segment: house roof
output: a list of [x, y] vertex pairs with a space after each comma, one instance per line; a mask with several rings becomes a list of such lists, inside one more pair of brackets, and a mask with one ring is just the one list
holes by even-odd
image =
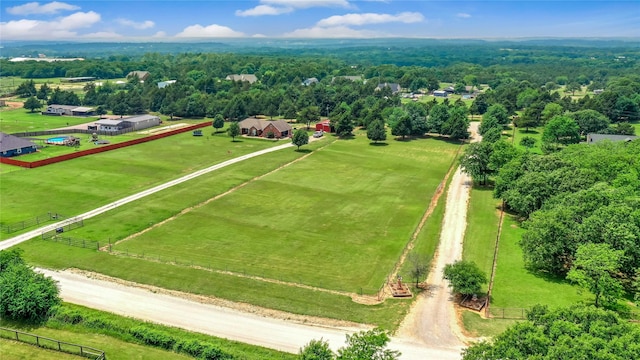
[[400, 91], [400, 85], [396, 83], [388, 83], [384, 82], [386, 83], [379, 83], [377, 87], [376, 88], [377, 90], [381, 90], [385, 87], [389, 87], [391, 89], [392, 93], [396, 93]]
[[362, 76], [337, 76], [332, 79], [332, 83], [335, 79], [344, 79], [352, 81], [362, 81]]
[[123, 123], [123, 120], [122, 120], [102, 119], [97, 121], [96, 120], [95, 124], [100, 125], [115, 126], [119, 125]]
[[307, 86], [311, 85], [311, 84], [319, 82], [319, 80], [317, 78], [313, 77], [312, 78], [308, 78], [303, 81], [302, 84], [302, 85]]
[[94, 110], [93, 108], [89, 107], [76, 107], [72, 109], [72, 111], [77, 112], [90, 112]]
[[74, 105], [64, 105], [56, 104], [52, 104], [47, 106], [49, 107], [47, 108], [63, 109], [68, 110], [72, 110], [78, 107]]
[[228, 76], [224, 79], [228, 80], [235, 81], [246, 81], [250, 83], [253, 83], [257, 81], [257, 77], [255, 75], [251, 74], [232, 74]]
[[133, 123], [146, 121], [159, 118], [157, 116], [149, 115], [144, 114], [146, 115], [141, 115], [124, 118], [121, 120], [131, 123]]
[[149, 72], [147, 71], [132, 71], [127, 74], [127, 78], [137, 76], [140, 80], [144, 80], [149, 76]]
[[628, 141], [632, 141], [639, 138], [638, 136], [624, 135], [599, 134], [592, 134], [587, 134], [587, 143], [591, 144], [607, 140], [613, 142]]
[[163, 88], [171, 84], [177, 83], [176, 82], [176, 80], [168, 80], [166, 81], [158, 82], [157, 84], [158, 88]]
[[36, 146], [33, 142], [16, 136], [0, 132], [0, 152], [2, 152]]
[[248, 118], [239, 122], [240, 128], [244, 128], [248, 129], [254, 127], [259, 130], [263, 130], [269, 125], [273, 125], [279, 132], [290, 130], [293, 128], [286, 122], [282, 120], [272, 120], [272, 121], [255, 118]]

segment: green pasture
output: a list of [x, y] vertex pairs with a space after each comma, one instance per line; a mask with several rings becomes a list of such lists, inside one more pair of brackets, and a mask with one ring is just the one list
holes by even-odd
[[525, 268], [521, 249], [518, 243], [524, 231], [511, 215], [505, 215], [501, 234], [497, 267], [494, 280], [494, 286], [492, 294], [492, 307], [517, 308], [529, 308], [536, 304], [548, 305], [552, 307], [567, 306], [582, 301], [591, 301], [592, 296], [588, 293], [578, 294], [579, 289], [563, 279], [529, 271]]
[[[188, 132], [120, 149], [83, 157], [34, 169], [4, 172], [4, 164], [0, 189], [0, 222], [7, 223], [22, 221], [49, 211], [56, 212], [69, 216], [73, 216], [134, 193], [229, 159], [275, 145], [283, 142], [277, 142], [249, 139], [244, 139], [234, 142], [223, 133], [212, 136], [195, 137]], [[1, 233], [0, 237], [5, 238], [16, 235]]]
[[[475, 262], [478, 266], [489, 278], [492, 270], [495, 245], [496, 238], [498, 230], [500, 201], [493, 198], [493, 192], [492, 188], [484, 187], [472, 187], [467, 216], [467, 227], [465, 232], [465, 236], [463, 250], [463, 259]], [[488, 284], [484, 287], [483, 291], [488, 290]]]
[[56, 351], [37, 347], [26, 343], [0, 338], [0, 352], [3, 360], [20, 360], [24, 359], [35, 360], [47, 360], [51, 359], [68, 360], [76, 360], [87, 359], [79, 356]]
[[[0, 131], [7, 133], [13, 133], [35, 131], [49, 130], [92, 122], [98, 121], [98, 116], [90, 117], [54, 116], [42, 115], [39, 111], [33, 112], [23, 108], [12, 109], [4, 108], [0, 108]], [[43, 106], [41, 110], [45, 110], [47, 106]]]
[[[517, 148], [534, 153], [538, 154], [542, 154], [541, 146], [542, 144], [542, 140], [543, 126], [538, 128], [531, 128], [527, 131], [523, 128], [515, 128], [515, 131], [511, 131], [514, 137], [514, 141], [513, 143]], [[524, 136], [533, 137], [536, 141], [534, 148], [528, 149], [520, 144], [520, 142]]]
[[408, 142], [393, 142], [387, 146], [371, 146], [363, 135], [353, 140], [336, 142], [312, 154], [304, 160], [249, 184], [235, 192], [178, 217], [174, 220], [114, 247], [116, 251], [162, 256], [213, 268], [337, 290], [375, 294], [409, 239], [433, 193], [449, 167], [456, 146], [432, 139], [424, 139]]
[[519, 320], [507, 319], [488, 319], [481, 317], [478, 313], [466, 310], [462, 312], [462, 322], [465, 329], [469, 336], [476, 337], [492, 337], [500, 334], [509, 327], [519, 322]]

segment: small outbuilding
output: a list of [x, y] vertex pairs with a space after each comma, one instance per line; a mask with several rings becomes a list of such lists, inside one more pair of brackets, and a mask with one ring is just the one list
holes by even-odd
[[601, 134], [600, 134], [591, 133], [587, 135], [587, 144], [593, 144], [604, 141], [619, 142], [628, 142], [633, 141], [639, 138], [638, 136], [626, 135]]
[[330, 121], [330, 120], [326, 119], [328, 120], [324, 120], [318, 123], [316, 123], [315, 128], [316, 131], [322, 131], [328, 133], [334, 132], [334, 131], [331, 126]]
[[0, 157], [12, 157], [35, 152], [37, 151], [37, 146], [32, 142], [28, 140], [12, 135], [0, 132]]
[[448, 93], [444, 90], [436, 90], [434, 91], [433, 92], [433, 96], [438, 97], [448, 97]]
[[227, 80], [243, 82], [248, 82], [251, 84], [255, 83], [258, 80], [256, 76], [252, 74], [230, 74], [224, 79]]
[[75, 116], [90, 116], [95, 115], [95, 109], [90, 107], [86, 107], [71, 105], [66, 105], [52, 104], [47, 106], [47, 109], [41, 114], [46, 115], [55, 115], [62, 116], [60, 115]]

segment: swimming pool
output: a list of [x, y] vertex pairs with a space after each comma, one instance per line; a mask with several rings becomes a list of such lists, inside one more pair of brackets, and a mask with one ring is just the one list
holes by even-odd
[[66, 136], [63, 136], [61, 137], [55, 137], [47, 139], [46, 142], [47, 144], [64, 145], [65, 141], [70, 137]]

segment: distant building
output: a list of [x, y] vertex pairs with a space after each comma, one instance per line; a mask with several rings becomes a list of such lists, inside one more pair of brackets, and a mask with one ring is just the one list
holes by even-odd
[[444, 90], [437, 90], [433, 91], [433, 96], [438, 97], [447, 97], [448, 95], [448, 93]]
[[317, 83], [320, 81], [317, 78], [313, 77], [312, 78], [308, 78], [303, 81], [302, 84], [304, 86], [309, 86], [315, 83]]
[[0, 157], [11, 157], [31, 153], [37, 150], [36, 144], [28, 140], [15, 136], [0, 132]]
[[604, 89], [595, 89], [594, 91], [593, 89], [593, 94], [596, 95], [598, 95], [604, 92]]
[[248, 118], [239, 122], [239, 125], [242, 135], [253, 136], [268, 138], [272, 137], [277, 138], [291, 137], [292, 133], [292, 126], [283, 120], [275, 120], [271, 121], [255, 118]]
[[166, 81], [158, 82], [157, 84], [158, 88], [165, 88], [165, 87], [170, 85], [176, 83], [176, 80], [168, 80]]
[[126, 77], [129, 78], [135, 77], [137, 76], [139, 80], [143, 82], [149, 78], [150, 74], [148, 71], [132, 71], [128, 73]]
[[48, 105], [46, 110], [41, 113], [44, 115], [55, 115], [62, 116], [60, 115], [75, 116], [90, 116], [95, 114], [94, 108], [88, 107], [84, 107], [72, 105], [66, 105], [52, 104]]
[[338, 79], [343, 79], [351, 81], [363, 81], [363, 80], [362, 76], [338, 76], [332, 78], [332, 82], [333, 82]]
[[114, 132], [130, 128], [136, 130], [140, 130], [156, 126], [160, 124], [160, 118], [152, 115], [139, 115], [118, 119], [101, 119], [95, 122], [95, 125], [99, 131]]
[[318, 123], [316, 123], [315, 127], [316, 131], [321, 131], [329, 133], [334, 131], [333, 130], [330, 123], [330, 120], [326, 119], [328, 120], [324, 120]]
[[382, 90], [383, 88], [388, 87], [390, 88], [393, 94], [394, 94], [398, 93], [401, 89], [399, 84], [395, 83], [382, 83], [378, 84], [375, 90], [378, 91]]
[[226, 77], [225, 80], [237, 81], [244, 82], [248, 82], [251, 84], [255, 83], [258, 80], [256, 76], [252, 74], [231, 74]]
[[601, 134], [597, 134], [591, 133], [587, 135], [587, 144], [593, 144], [604, 141], [619, 142], [629, 142], [635, 140], [639, 138], [638, 136], [626, 135], [619, 135]]

